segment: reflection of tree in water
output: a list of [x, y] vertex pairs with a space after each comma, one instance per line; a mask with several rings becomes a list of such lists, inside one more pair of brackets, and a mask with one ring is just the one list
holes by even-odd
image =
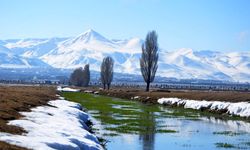
[[142, 149], [145, 150], [154, 150], [155, 134], [156, 129], [156, 125], [155, 118], [153, 112], [149, 111], [145, 111], [141, 117], [142, 123], [141, 121], [140, 127], [142, 130], [139, 134], [139, 139], [142, 143]]

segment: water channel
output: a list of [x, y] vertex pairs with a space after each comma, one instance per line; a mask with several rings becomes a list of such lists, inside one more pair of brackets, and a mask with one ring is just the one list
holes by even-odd
[[221, 117], [221, 115], [215, 115], [211, 113], [191, 110], [182, 108], [176, 108], [157, 105], [151, 105], [143, 104], [139, 102], [97, 95], [78, 93], [71, 93], [69, 92], [62, 95], [67, 99], [80, 103], [86, 110], [89, 113], [94, 124], [92, 128], [97, 136], [105, 139], [109, 141], [106, 145], [107, 150], [165, 150], [169, 149], [182, 150], [186, 149], [199, 150], [224, 149], [228, 148], [237, 149], [250, 149], [250, 123], [245, 120], [231, 117]]

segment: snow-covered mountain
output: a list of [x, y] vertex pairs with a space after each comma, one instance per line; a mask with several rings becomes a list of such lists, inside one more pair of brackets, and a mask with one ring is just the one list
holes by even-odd
[[40, 58], [45, 62], [56, 68], [74, 68], [83, 66], [83, 64], [90, 63], [92, 70], [99, 70], [102, 59], [106, 56], [112, 56], [116, 62], [115, 67], [117, 72], [121, 72], [126, 71], [126, 73], [134, 73], [131, 69], [139, 67], [129, 63], [136, 62], [139, 58], [140, 48], [143, 41], [137, 38], [133, 38], [129, 40], [109, 40], [93, 30], [91, 29], [76, 37], [71, 38], [57, 45], [57, 47], [41, 57]]
[[[140, 73], [139, 60], [141, 53], [141, 45], [144, 41], [138, 38], [133, 38], [126, 40], [111, 40], [103, 36], [95, 31], [91, 29], [75, 37], [67, 38], [35, 39], [13, 40], [4, 40], [0, 41], [0, 67], [16, 67], [15, 64], [24, 64], [24, 66], [37, 67], [51, 66], [57, 68], [71, 68], [82, 67], [86, 64], [89, 63], [92, 70], [99, 71], [102, 60], [105, 56], [112, 56], [115, 61], [115, 72], [138, 74]], [[206, 50], [196, 51], [186, 48], [181, 49], [169, 52], [161, 49], [159, 53], [159, 65], [157, 75], [162, 76], [186, 79], [191, 78], [206, 79], [250, 82], [250, 52], [237, 52], [225, 53]]]
[[183, 78], [190, 78], [209, 79], [220, 80], [241, 81], [250, 81], [250, 53], [248, 52], [242, 53], [238, 52], [228, 53], [223, 53], [205, 50], [203, 51], [195, 51], [191, 49], [179, 49], [179, 50], [172, 52], [165, 53], [161, 54], [159, 65], [160, 70], [164, 71], [161, 73], [172, 77]]
[[11, 50], [5, 47], [0, 45], [0, 67], [3, 68], [48, 68], [51, 66], [41, 60], [37, 58], [28, 58], [17, 55], [12, 53]]
[[[56, 48], [59, 43], [67, 39], [68, 38], [53, 38], [49, 39], [30, 39], [14, 40], [10, 40], [2, 41], [6, 43], [4, 46], [10, 49], [11, 49], [12, 52], [18, 55], [21, 55], [25, 57], [39, 57], [47, 53], [53, 49]], [[1, 42], [0, 44], [1, 46]]]

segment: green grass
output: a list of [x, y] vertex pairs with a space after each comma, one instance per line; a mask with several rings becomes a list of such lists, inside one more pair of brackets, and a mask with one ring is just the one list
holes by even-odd
[[[164, 107], [160, 105], [144, 104], [139, 102], [126, 100], [122, 99], [105, 96], [89, 94], [77, 92], [64, 92], [62, 96], [69, 100], [82, 104], [89, 113], [103, 125], [106, 130], [112, 131], [112, 133], [119, 134], [127, 133], [129, 134], [152, 133], [174, 133], [179, 132], [174, 130], [169, 130], [169, 127], [165, 125], [164, 121], [162, 121], [162, 118], [175, 118], [184, 119], [192, 121], [199, 121], [201, 116], [205, 116], [222, 117], [219, 115], [204, 111], [205, 112], [190, 109], [186, 109], [178, 107]], [[217, 134], [234, 136], [240, 134], [228, 131], [222, 132], [215, 132], [212, 134]], [[94, 128], [96, 126], [92, 126], [94, 130], [99, 130]]]
[[236, 147], [232, 144], [226, 143], [215, 143], [216, 147], [219, 148], [234, 148]]
[[177, 133], [179, 131], [174, 130], [160, 129], [159, 130], [158, 128], [157, 133]]
[[110, 137], [119, 136], [119, 134], [113, 133], [104, 133], [103, 136], [109, 136]]
[[245, 134], [246, 133], [241, 133], [229, 131], [224, 131], [220, 132], [213, 132], [213, 134], [217, 135], [221, 135], [234, 136]]
[[126, 101], [121, 99], [104, 96], [81, 93], [66, 92], [62, 95], [67, 99], [82, 104], [89, 112], [94, 118], [100, 121], [106, 130], [112, 131], [112, 133], [121, 134], [125, 133], [132, 134], [137, 134], [150, 132], [157, 133], [175, 133], [178, 131], [170, 130], [166, 129], [161, 127], [161, 128], [157, 127], [163, 123], [161, 122], [156, 122], [157, 116], [153, 113], [157, 112], [162, 113], [158, 105], [146, 105], [138, 102], [130, 101]]

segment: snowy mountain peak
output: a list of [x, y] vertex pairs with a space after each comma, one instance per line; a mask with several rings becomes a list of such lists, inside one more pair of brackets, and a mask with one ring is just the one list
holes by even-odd
[[78, 42], [89, 43], [95, 41], [110, 42], [110, 41], [103, 36], [92, 29], [88, 29], [88, 30], [81, 34], [75, 38], [74, 37], [73, 42]]
[[94, 37], [103, 36], [101, 35], [92, 29], [89, 29], [87, 30], [81, 34], [79, 35], [82, 37]]
[[81, 55], [87, 51], [96, 52], [98, 51], [112, 53], [110, 52], [121, 51], [125, 44], [128, 44], [126, 43], [125, 43], [121, 45], [117, 43], [106, 38], [97, 32], [92, 29], [90, 29], [77, 36], [69, 39], [59, 44], [55, 49], [50, 52], [50, 54], [55, 54], [70, 53], [74, 53], [75, 56], [77, 54], [75, 53], [80, 53]]
[[86, 34], [86, 33], [93, 34], [100, 34], [98, 33], [94, 30], [91, 28], [87, 30], [83, 33]]

